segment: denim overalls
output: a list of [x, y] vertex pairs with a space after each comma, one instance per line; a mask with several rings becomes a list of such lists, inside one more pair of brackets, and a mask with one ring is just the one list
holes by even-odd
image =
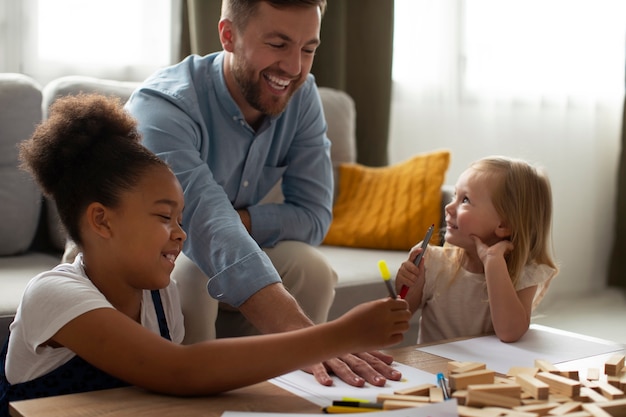
[[[13, 385], [7, 381], [5, 367], [8, 345], [9, 335], [0, 354], [0, 417], [8, 417], [8, 402], [37, 398], [107, 389], [128, 386], [129, 384], [104, 372], [90, 364], [78, 356], [76, 356], [58, 368], [33, 380]], [[171, 341], [159, 290], [155, 290], [151, 293], [157, 315], [161, 336]]]

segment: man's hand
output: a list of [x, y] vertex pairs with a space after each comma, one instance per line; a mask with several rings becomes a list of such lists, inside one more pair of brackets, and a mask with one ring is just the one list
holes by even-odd
[[402, 376], [400, 372], [390, 366], [393, 361], [392, 357], [381, 352], [377, 351], [373, 352], [350, 354], [329, 360], [323, 363], [317, 364], [303, 370], [314, 375], [315, 379], [322, 385], [329, 386], [333, 385], [333, 380], [330, 375], [331, 373], [335, 375], [344, 382], [352, 386], [361, 387], [367, 382], [375, 386], [384, 386], [387, 380], [400, 380]]
[[[361, 387], [367, 382], [375, 386], [384, 386], [387, 380], [401, 380], [402, 374], [390, 366], [393, 360], [391, 356], [378, 351], [373, 352], [348, 354], [302, 369], [306, 372], [313, 374], [317, 381], [322, 385], [329, 386], [333, 384], [333, 380], [329, 374], [333, 374], [351, 386]], [[265, 287], [253, 295], [240, 307], [240, 311], [263, 333], [273, 333], [299, 329], [313, 325], [300, 308], [295, 300], [286, 290], [282, 284], [277, 283]]]

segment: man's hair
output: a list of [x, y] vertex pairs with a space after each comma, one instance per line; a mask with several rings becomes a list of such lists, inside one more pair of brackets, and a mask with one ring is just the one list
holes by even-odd
[[276, 8], [281, 9], [295, 7], [305, 8], [314, 6], [319, 7], [322, 16], [324, 15], [327, 5], [327, 0], [223, 0], [221, 18], [231, 20], [238, 30], [244, 30], [248, 22], [256, 13], [259, 3], [265, 2]]

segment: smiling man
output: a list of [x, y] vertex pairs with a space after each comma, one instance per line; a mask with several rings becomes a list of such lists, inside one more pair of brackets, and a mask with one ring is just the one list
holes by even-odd
[[[218, 29], [223, 51], [203, 56], [194, 55], [151, 76], [132, 96], [126, 107], [138, 120], [144, 144], [170, 165], [183, 187], [186, 205], [183, 226], [188, 235], [183, 252], [191, 261], [179, 259], [173, 277], [185, 286], [207, 285], [210, 296], [203, 303], [214, 303], [200, 323], [191, 323], [192, 317], [186, 317], [185, 328], [208, 328], [214, 326], [218, 303], [238, 310], [262, 333], [289, 331], [325, 321], [334, 297], [336, 274], [315, 247], [321, 243], [331, 222], [333, 188], [329, 141], [326, 135], [327, 127], [314, 77], [310, 72], [316, 49], [320, 43], [321, 20], [326, 7], [326, 0], [224, 0]], [[383, 386], [386, 378], [399, 379], [401, 375], [389, 366], [391, 358], [378, 352], [345, 356], [310, 368], [320, 383], [330, 385], [329, 370], [352, 385], [363, 385], [364, 381]], [[281, 203], [259, 204], [280, 180], [284, 199]], [[181, 288], [183, 296], [188, 290]]]

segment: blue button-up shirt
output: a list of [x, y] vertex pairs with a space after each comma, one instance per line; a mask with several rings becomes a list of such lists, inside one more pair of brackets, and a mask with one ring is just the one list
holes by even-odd
[[[188, 235], [183, 251], [209, 276], [208, 291], [214, 297], [237, 307], [253, 294], [267, 285], [281, 281], [276, 270], [260, 247], [271, 247], [281, 240], [299, 240], [315, 245], [320, 243], [328, 230], [332, 216], [332, 168], [330, 158], [330, 142], [326, 136], [327, 127], [315, 81], [312, 74], [291, 99], [285, 111], [277, 117], [266, 117], [257, 132], [250, 127], [227, 89], [223, 72], [223, 52], [202, 56], [192, 55], [178, 64], [159, 71], [149, 78], [130, 98], [127, 108], [138, 121], [144, 144], [169, 164], [182, 185], [185, 199], [183, 226]], [[281, 178], [285, 204], [257, 204]], [[248, 208], [253, 229], [248, 234], [235, 209]]]

